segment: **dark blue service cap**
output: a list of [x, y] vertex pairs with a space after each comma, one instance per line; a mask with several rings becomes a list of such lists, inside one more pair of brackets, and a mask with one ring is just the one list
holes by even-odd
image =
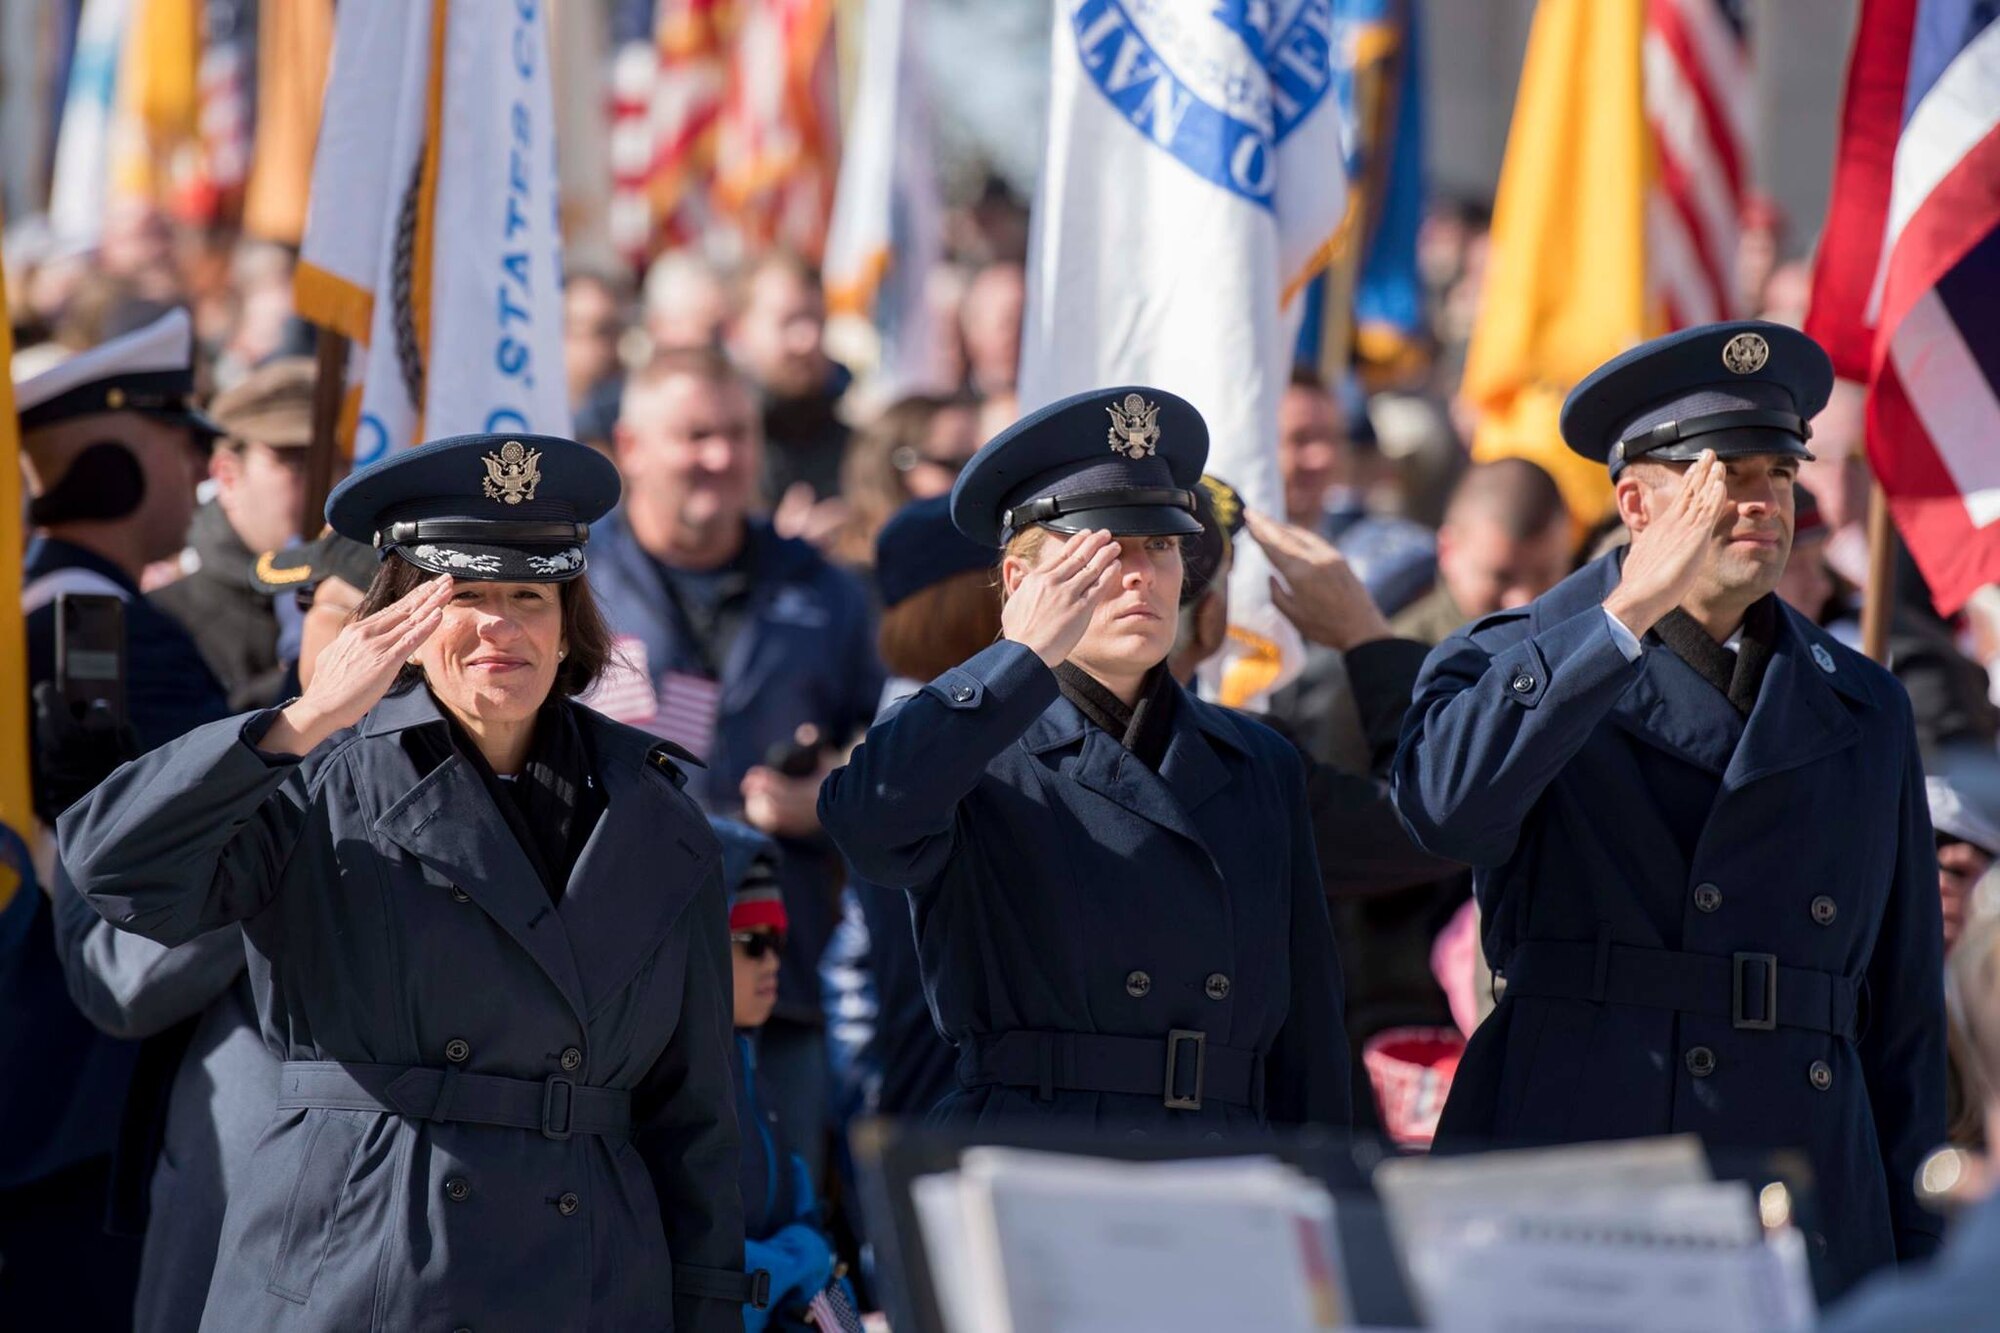
[[1121, 536], [1192, 535], [1200, 532], [1192, 493], [1206, 462], [1209, 435], [1201, 415], [1180, 396], [1145, 386], [1123, 386], [1090, 391], [1059, 400], [1025, 416], [984, 445], [962, 471], [950, 496], [950, 514], [960, 532], [988, 548], [1000, 548], [1018, 532], [1037, 524], [1065, 534], [1100, 528]]
[[989, 570], [996, 564], [997, 550], [970, 540], [953, 525], [948, 495], [910, 502], [897, 511], [885, 525], [876, 539], [876, 581], [885, 607], [892, 607], [919, 592], [950, 577], [973, 570]]
[[1569, 394], [1560, 416], [1561, 433], [1572, 451], [1607, 464], [1613, 476], [1637, 458], [1674, 462], [1691, 461], [1710, 448], [1721, 458], [1774, 455], [1809, 460], [1810, 420], [1826, 405], [1834, 377], [1830, 360], [1817, 343], [1795, 328], [1763, 321], [1733, 321], [1690, 328], [1638, 345], [1596, 369]]
[[324, 516], [337, 533], [386, 553], [393, 551], [421, 569], [470, 581], [564, 582], [583, 574], [589, 526], [612, 508], [621, 493], [617, 470], [602, 453], [570, 440], [550, 436], [483, 434], [444, 438], [395, 455], [348, 477], [329, 495]]

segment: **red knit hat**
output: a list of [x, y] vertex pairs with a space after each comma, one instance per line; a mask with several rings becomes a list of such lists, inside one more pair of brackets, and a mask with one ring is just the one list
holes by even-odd
[[728, 925], [732, 933], [768, 928], [784, 935], [788, 928], [788, 916], [775, 873], [775, 857], [768, 853], [760, 853], [753, 857], [749, 867], [731, 898]]

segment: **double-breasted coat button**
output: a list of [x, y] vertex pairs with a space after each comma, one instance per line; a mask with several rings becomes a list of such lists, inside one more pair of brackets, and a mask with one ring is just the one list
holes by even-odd
[[959, 684], [951, 688], [951, 696], [954, 701], [961, 703], [969, 702], [973, 697], [974, 692], [970, 686]]
[[560, 1067], [567, 1072], [573, 1072], [579, 1068], [582, 1062], [581, 1051], [574, 1047], [567, 1047], [561, 1053], [559, 1059]]
[[447, 1062], [454, 1064], [463, 1064], [468, 1060], [470, 1052], [469, 1044], [462, 1039], [451, 1039], [445, 1044], [444, 1053]]
[[1205, 992], [1211, 1000], [1221, 1001], [1227, 998], [1231, 988], [1230, 979], [1224, 974], [1217, 972], [1209, 975], [1205, 981]]
[[1134, 970], [1125, 978], [1125, 987], [1129, 995], [1135, 998], [1142, 998], [1150, 992], [1152, 981], [1148, 973], [1141, 970]]
[[1713, 1072], [1716, 1062], [1713, 1050], [1704, 1046], [1695, 1046], [1686, 1053], [1685, 1060], [1686, 1066], [1691, 1075], [1698, 1078], [1706, 1077]]
[[1833, 1072], [1829, 1064], [1822, 1060], [1815, 1060], [1809, 1067], [1808, 1074], [1809, 1080], [1814, 1089], [1824, 1092], [1830, 1088], [1833, 1081]]
[[1712, 883], [1703, 883], [1696, 887], [1693, 894], [1693, 900], [1697, 909], [1705, 913], [1711, 913], [1719, 909], [1722, 902], [1722, 895], [1720, 889]]
[[1810, 911], [1813, 921], [1822, 926], [1830, 925], [1836, 918], [1838, 913], [1837, 904], [1830, 896], [1820, 895], [1811, 900]]
[[1511, 682], [1511, 687], [1517, 694], [1527, 694], [1533, 691], [1536, 686], [1535, 676], [1525, 672], [1516, 675]]
[[580, 1198], [575, 1192], [564, 1192], [557, 1201], [557, 1208], [559, 1213], [566, 1217], [574, 1215], [580, 1207]]
[[451, 897], [454, 902], [459, 903], [465, 903], [470, 901], [470, 896], [467, 892], [457, 885], [453, 885], [451, 889]]
[[469, 1182], [464, 1178], [455, 1176], [446, 1181], [444, 1187], [446, 1196], [453, 1202], [462, 1202], [469, 1196], [470, 1190]]

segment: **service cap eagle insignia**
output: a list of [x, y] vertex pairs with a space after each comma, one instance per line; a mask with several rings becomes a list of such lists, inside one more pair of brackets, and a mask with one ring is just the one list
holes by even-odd
[[482, 482], [483, 492], [487, 498], [511, 505], [533, 500], [540, 478], [538, 463], [541, 451], [528, 449], [518, 441], [509, 440], [496, 453], [484, 455], [482, 459], [486, 469], [486, 475]]
[[1112, 449], [1135, 461], [1154, 455], [1160, 435], [1157, 404], [1147, 402], [1139, 393], [1129, 393], [1121, 401], [1110, 404], [1107, 409], [1112, 421], [1108, 437]]

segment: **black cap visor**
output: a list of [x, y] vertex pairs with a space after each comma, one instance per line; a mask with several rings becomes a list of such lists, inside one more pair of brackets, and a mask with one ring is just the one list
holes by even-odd
[[468, 582], [562, 583], [580, 577], [588, 566], [581, 544], [516, 546], [450, 541], [419, 541], [385, 547], [423, 570]]
[[1163, 505], [1099, 506], [1042, 520], [1039, 525], [1064, 534], [1074, 534], [1090, 530], [1105, 530], [1117, 536], [1197, 535], [1204, 530], [1199, 520], [1187, 510]]
[[1758, 456], [1790, 458], [1812, 462], [1816, 457], [1799, 436], [1783, 430], [1751, 427], [1713, 431], [1687, 437], [1642, 453], [1633, 451], [1643, 445], [1643, 440], [1622, 442], [1623, 464], [1644, 461], [1681, 463], [1696, 461], [1705, 450], [1713, 450], [1718, 458], [1731, 459]]

